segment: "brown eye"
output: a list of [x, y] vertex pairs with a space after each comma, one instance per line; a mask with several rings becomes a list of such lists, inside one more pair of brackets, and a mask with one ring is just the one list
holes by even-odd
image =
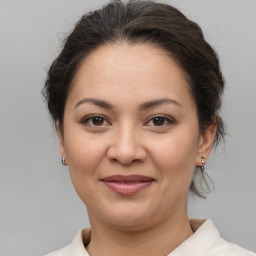
[[98, 128], [103, 127], [111, 125], [110, 124], [104, 117], [96, 115], [92, 115], [94, 116], [89, 116], [82, 120], [81, 119], [81, 124], [82, 124], [89, 127], [100, 127]]
[[96, 126], [100, 126], [104, 124], [104, 118], [100, 117], [93, 117], [91, 120], [92, 124]]
[[158, 115], [160, 116], [155, 116], [150, 119], [149, 121], [144, 124], [144, 125], [154, 127], [167, 127], [176, 123], [174, 120], [169, 117], [165, 116]]
[[154, 119], [152, 120], [154, 125], [157, 126], [163, 126], [165, 123], [166, 119], [162, 117], [154, 117], [156, 118], [152, 118]]

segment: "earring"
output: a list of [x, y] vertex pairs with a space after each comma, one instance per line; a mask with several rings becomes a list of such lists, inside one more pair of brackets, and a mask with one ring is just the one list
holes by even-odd
[[66, 159], [67, 158], [63, 157], [61, 159], [62, 164], [66, 166], [66, 162], [65, 164]]
[[200, 166], [202, 172], [203, 172], [205, 168], [204, 165], [206, 163], [205, 158], [204, 156], [201, 156], [201, 160], [202, 166]]

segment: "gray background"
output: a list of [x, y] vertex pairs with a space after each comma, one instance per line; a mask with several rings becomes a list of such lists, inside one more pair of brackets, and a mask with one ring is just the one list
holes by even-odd
[[[92, 9], [106, 1], [70, 0], [15, 0], [0, 0], [0, 132], [0, 256], [28, 256], [42, 255], [67, 244], [80, 228], [88, 225], [86, 210], [75, 193], [69, 178], [68, 170], [61, 165], [58, 150], [58, 142], [40, 93], [44, 81], [47, 68], [60, 49], [60, 44], [79, 16], [86, 10]], [[213, 155], [207, 169], [215, 184], [215, 191], [210, 194], [207, 200], [190, 199], [189, 212], [191, 216], [202, 218], [212, 218], [225, 238], [251, 250], [256, 251], [256, 184], [256, 167], [255, 162], [256, 154], [256, 87], [255, 83], [256, 35], [256, 0], [250, 0], [192, 0], [174, 0], [165, 2], [172, 3], [201, 25], [208, 40], [218, 51], [227, 84], [223, 112], [229, 132], [225, 146], [221, 146]]]

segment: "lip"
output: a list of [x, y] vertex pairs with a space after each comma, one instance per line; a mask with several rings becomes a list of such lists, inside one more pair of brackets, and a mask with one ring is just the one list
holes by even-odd
[[114, 176], [109, 176], [102, 179], [101, 180], [107, 187], [118, 194], [125, 196], [132, 195], [133, 195], [143, 190], [152, 184], [153, 181], [155, 181], [153, 178], [145, 176], [137, 175], [127, 175], [129, 176], [121, 175], [112, 175]]

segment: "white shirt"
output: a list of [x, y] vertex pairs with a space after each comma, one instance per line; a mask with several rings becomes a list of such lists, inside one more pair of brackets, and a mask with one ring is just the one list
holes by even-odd
[[[190, 219], [190, 224], [192, 228], [195, 233], [187, 239], [179, 246], [169, 254], [166, 256], [256, 256], [256, 253], [247, 250], [237, 245], [228, 242], [221, 238], [218, 231], [211, 220], [204, 220]], [[65, 247], [49, 254], [44, 256], [89, 256], [89, 255], [84, 246], [84, 244], [88, 244], [90, 240], [90, 229], [84, 229], [79, 231], [72, 241], [72, 243]]]

